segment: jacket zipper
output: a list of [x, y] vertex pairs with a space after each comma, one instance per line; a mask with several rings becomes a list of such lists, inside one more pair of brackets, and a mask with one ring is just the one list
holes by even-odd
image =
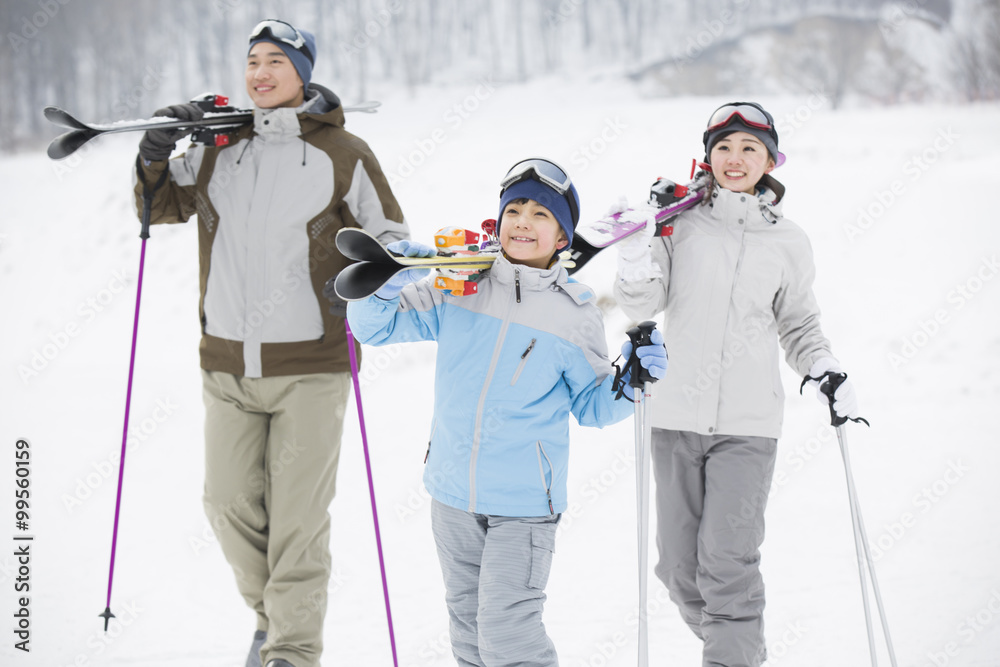
[[[497, 367], [504, 340], [512, 318], [514, 303], [508, 301], [508, 307], [503, 319], [502, 324], [493, 353], [488, 372], [484, 382], [477, 406], [472, 447], [470, 455], [469, 474], [469, 512], [475, 512], [476, 484], [475, 485], [476, 468], [480, 444], [480, 437], [486, 398], [488, 391]], [[516, 281], [515, 294], [519, 303], [519, 288]], [[515, 270], [515, 282], [520, 273]]]
[[536, 441], [536, 446], [542, 483], [545, 488], [550, 515], [555, 514], [551, 497], [550, 488], [551, 490], [551, 482], [546, 479], [545, 469], [542, 461], [543, 457], [548, 464], [550, 472], [553, 470], [551, 461], [547, 455], [540, 441]]
[[515, 288], [516, 302], [519, 303], [521, 302], [521, 298], [519, 278], [519, 270], [515, 268]]
[[536, 343], [537, 339], [533, 338], [530, 342], [526, 350], [522, 354], [520, 358], [521, 360], [511, 380], [510, 385], [514, 386], [517, 382], [527, 362], [528, 357], [532, 351]]
[[[746, 225], [740, 225], [740, 246], [736, 264], [734, 270], [734, 275], [731, 287], [730, 302], [732, 302], [732, 296], [735, 292], [736, 285], [740, 278], [745, 251], [746, 243]], [[745, 209], [741, 214], [746, 220], [750, 217]]]

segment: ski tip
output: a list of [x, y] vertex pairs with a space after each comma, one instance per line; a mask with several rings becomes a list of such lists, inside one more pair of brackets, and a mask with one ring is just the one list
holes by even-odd
[[92, 132], [84, 130], [71, 130], [61, 135], [51, 141], [47, 149], [47, 153], [48, 157], [54, 160], [61, 160], [70, 156], [91, 139], [97, 135]]
[[56, 106], [47, 106], [43, 108], [43, 114], [46, 120], [54, 124], [71, 129], [85, 129], [87, 126], [79, 121], [68, 112]]

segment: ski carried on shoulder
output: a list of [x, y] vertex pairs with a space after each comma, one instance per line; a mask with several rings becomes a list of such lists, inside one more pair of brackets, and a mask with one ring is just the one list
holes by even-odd
[[51, 159], [58, 160], [69, 157], [92, 139], [107, 134], [155, 129], [189, 129], [193, 132], [201, 128], [226, 129], [231, 130], [252, 122], [252, 111], [241, 111], [209, 113], [199, 120], [182, 120], [166, 117], [122, 121], [108, 124], [90, 124], [81, 122], [64, 110], [57, 107], [49, 106], [44, 109], [45, 118], [55, 124], [73, 129], [51, 140], [46, 153]]
[[334, 279], [334, 289], [338, 296], [347, 301], [363, 299], [375, 293], [399, 272], [414, 268], [442, 269], [452, 272], [462, 272], [477, 273], [492, 266], [497, 253], [441, 255], [433, 257], [404, 257], [392, 253], [367, 231], [359, 228], [344, 228], [337, 233], [336, 244], [339, 251], [346, 257], [357, 262], [344, 268]]
[[[54, 124], [71, 130], [53, 139], [46, 152], [51, 159], [57, 160], [69, 157], [92, 139], [105, 134], [163, 129], [191, 129], [192, 141], [212, 145], [227, 145], [229, 132], [253, 122], [253, 110], [236, 108], [228, 105], [228, 97], [206, 93], [190, 101], [206, 111], [205, 117], [197, 120], [183, 120], [167, 117], [156, 117], [145, 119], [124, 120], [111, 123], [84, 123], [65, 110], [55, 106], [46, 106], [43, 111], [44, 117]], [[354, 106], [344, 108], [345, 112], [357, 112], [374, 113], [382, 103], [375, 101], [367, 101]]]
[[678, 215], [701, 201], [707, 181], [707, 174], [699, 173], [688, 185], [679, 185], [662, 177], [652, 185], [648, 202], [604, 217], [595, 221], [578, 224], [570, 251], [570, 256], [576, 266], [568, 271], [573, 273], [581, 268], [602, 250], [626, 238], [643, 228], [652, 219], [658, 228], [653, 235], [661, 235], [663, 229]]

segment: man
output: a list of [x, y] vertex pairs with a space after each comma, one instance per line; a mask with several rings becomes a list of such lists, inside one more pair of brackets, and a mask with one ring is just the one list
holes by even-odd
[[[409, 237], [407, 224], [375, 157], [364, 142], [344, 130], [344, 113], [336, 94], [309, 81], [317, 52], [313, 35], [281, 21], [266, 20], [251, 31], [245, 76], [247, 91], [254, 103], [254, 123], [239, 129], [226, 147], [191, 146], [183, 156], [167, 160], [184, 131], [149, 130], [140, 143], [135, 193], [141, 211], [144, 191], [156, 188], [151, 205], [151, 223], [181, 223], [198, 214], [202, 339], [200, 347], [206, 410], [206, 476], [204, 504], [223, 551], [235, 573], [240, 593], [257, 615], [257, 629], [246, 665], [274, 667], [318, 667], [330, 568], [328, 507], [334, 495], [342, 425], [351, 380], [343, 313], [332, 314], [322, 293], [324, 283], [348, 263], [335, 249], [334, 236], [341, 227], [360, 225], [385, 243]], [[156, 112], [190, 121], [202, 116], [200, 108], [185, 103]]]

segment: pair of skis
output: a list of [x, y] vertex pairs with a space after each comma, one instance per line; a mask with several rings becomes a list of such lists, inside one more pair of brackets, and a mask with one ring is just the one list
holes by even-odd
[[[334, 290], [339, 297], [347, 301], [363, 299], [375, 293], [399, 272], [412, 268], [464, 270], [489, 268], [496, 257], [495, 253], [467, 256], [440, 256], [424, 258], [410, 258], [394, 255], [366, 231], [356, 228], [346, 228], [339, 231], [336, 238], [338, 250], [354, 262], [332, 279]], [[680, 186], [664, 179], [658, 180], [653, 186], [649, 202], [578, 226], [570, 249], [567, 269], [571, 274], [580, 269], [601, 251], [637, 232], [649, 224], [655, 224], [659, 234], [682, 212], [692, 207], [702, 199], [704, 180], [699, 178], [686, 186]]]
[[433, 257], [404, 257], [392, 253], [367, 231], [359, 228], [344, 228], [339, 231], [336, 237], [337, 248], [346, 257], [355, 262], [342, 270], [332, 281], [336, 294], [346, 301], [363, 299], [375, 293], [397, 274], [407, 269], [418, 268], [464, 270], [484, 270], [492, 266], [497, 254], [437, 256]]
[[580, 223], [575, 233], [569, 256], [576, 265], [569, 273], [579, 270], [602, 250], [641, 230], [651, 222], [656, 225], [655, 236], [667, 233], [664, 228], [672, 222], [678, 215], [701, 201], [708, 180], [702, 173], [686, 185], [680, 185], [663, 178], [658, 179], [651, 187], [649, 200], [645, 203], [611, 214], [590, 222]]
[[[55, 137], [48, 146], [47, 153], [51, 159], [60, 160], [70, 156], [94, 138], [105, 135], [126, 132], [173, 129], [191, 129], [195, 141], [203, 143], [210, 142], [216, 145], [224, 145], [225, 132], [232, 132], [242, 126], [253, 122], [253, 111], [249, 109], [238, 109], [227, 106], [228, 100], [224, 97], [207, 94], [191, 101], [206, 110], [205, 116], [197, 120], [182, 120], [166, 117], [121, 121], [113, 123], [84, 123], [60, 107], [50, 106], [44, 108], [43, 113], [47, 120], [70, 131]], [[357, 112], [374, 113], [382, 103], [375, 101], [368, 101], [349, 107], [344, 107], [344, 112]]]

